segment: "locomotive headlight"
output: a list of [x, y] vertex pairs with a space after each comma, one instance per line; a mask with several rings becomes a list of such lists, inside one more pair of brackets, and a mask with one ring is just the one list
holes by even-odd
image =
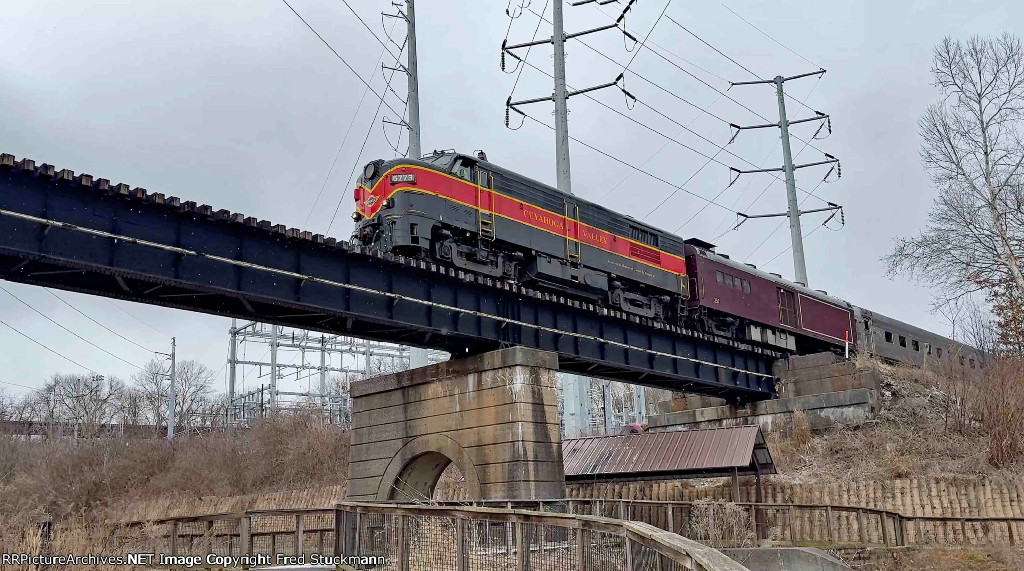
[[373, 162], [367, 164], [364, 168], [363, 175], [364, 179], [368, 181], [372, 180], [377, 174], [377, 164]]
[[358, 212], [353, 212], [352, 217], [353, 221], [358, 222], [364, 217]]
[[390, 184], [407, 183], [416, 183], [415, 173], [400, 173], [398, 174], [390, 174]]

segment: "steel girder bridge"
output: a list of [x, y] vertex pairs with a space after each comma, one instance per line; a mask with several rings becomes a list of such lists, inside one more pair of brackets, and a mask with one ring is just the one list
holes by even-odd
[[6, 280], [224, 316], [444, 350], [456, 357], [517, 345], [557, 352], [562, 371], [746, 402], [777, 396], [771, 367], [778, 353], [727, 339], [650, 321], [576, 299], [400, 256], [370, 252], [354, 244], [137, 188], [4, 154], [0, 156], [0, 276]]

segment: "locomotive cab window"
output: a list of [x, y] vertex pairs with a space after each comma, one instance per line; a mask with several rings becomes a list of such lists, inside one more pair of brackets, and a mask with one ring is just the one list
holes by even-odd
[[471, 161], [463, 158], [456, 161], [455, 165], [453, 166], [452, 173], [456, 176], [470, 182], [473, 182], [473, 170]]

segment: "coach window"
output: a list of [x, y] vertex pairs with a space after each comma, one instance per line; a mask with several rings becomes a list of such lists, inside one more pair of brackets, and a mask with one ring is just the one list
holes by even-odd
[[900, 335], [899, 338], [899, 345], [902, 347], [907, 347], [907, 341], [905, 336]]
[[725, 274], [725, 280], [724, 284], [726, 287], [731, 289], [733, 286], [733, 278], [730, 274]]
[[797, 327], [797, 319], [796, 300], [795, 293], [779, 288], [780, 316], [780, 321], [782, 325], [793, 327]]
[[938, 358], [942, 358], [943, 350], [941, 347], [937, 347], [936, 350], [937, 359]]
[[743, 289], [744, 293], [748, 294], [751, 293], [750, 284], [748, 280], [743, 280]]
[[893, 343], [893, 333], [885, 330], [884, 335], [885, 341], [890, 344]]
[[919, 343], [916, 339], [911, 341], [912, 349], [915, 351], [920, 351], [920, 348]]

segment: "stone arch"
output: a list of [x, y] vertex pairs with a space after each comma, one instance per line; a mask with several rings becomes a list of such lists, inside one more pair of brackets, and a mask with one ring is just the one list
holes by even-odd
[[475, 466], [466, 451], [454, 439], [442, 434], [432, 434], [418, 437], [407, 443], [392, 459], [381, 478], [376, 497], [377, 501], [407, 501], [413, 498], [431, 498], [438, 479], [450, 463], [454, 463], [463, 475], [469, 497], [476, 498], [482, 497], [479, 477]]

